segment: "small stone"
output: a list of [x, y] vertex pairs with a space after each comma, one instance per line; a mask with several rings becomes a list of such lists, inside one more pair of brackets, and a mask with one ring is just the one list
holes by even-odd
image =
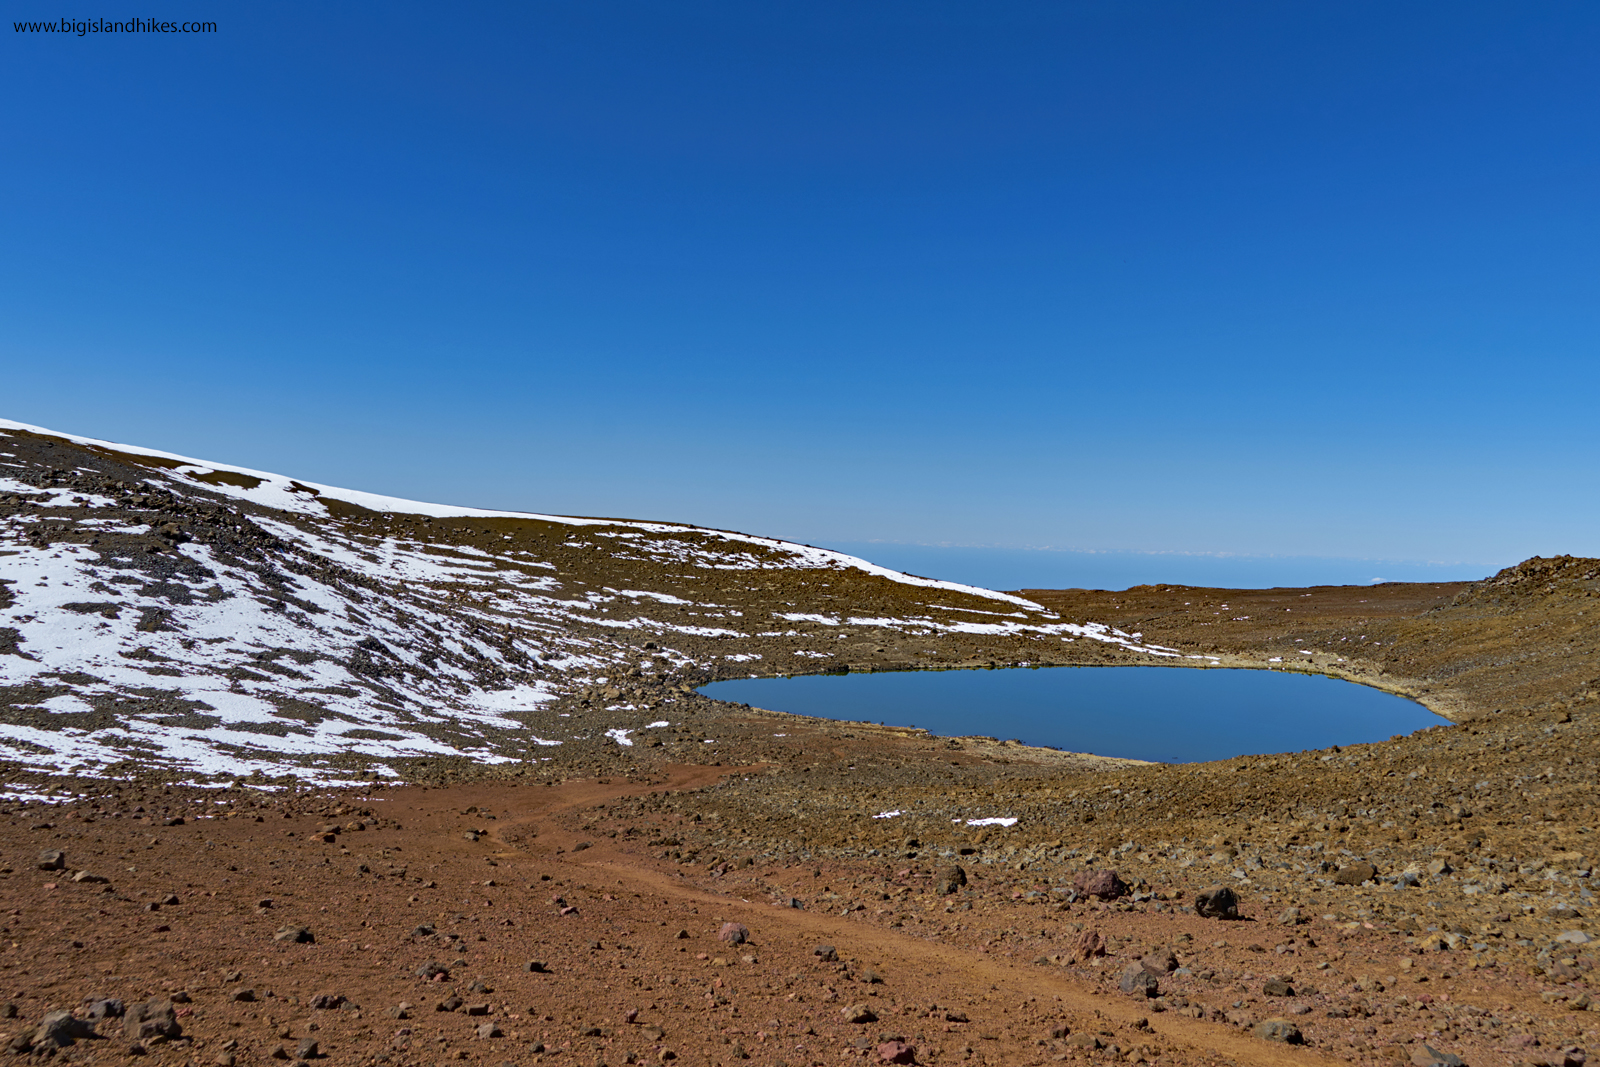
[[306, 926], [284, 925], [273, 936], [274, 941], [293, 943], [315, 943], [315, 938], [313, 934]]
[[1178, 968], [1179, 962], [1174, 952], [1166, 946], [1158, 946], [1150, 949], [1141, 959], [1141, 964], [1152, 973], [1158, 975], [1170, 974]]
[[847, 1006], [841, 1011], [841, 1015], [847, 1023], [858, 1024], [870, 1023], [877, 1020], [877, 1014], [864, 1002]]
[[900, 1040], [891, 1040], [880, 1043], [877, 1048], [878, 1055], [881, 1061], [886, 1064], [913, 1064], [915, 1057], [913, 1047]]
[[238, 1003], [245, 1003], [254, 1002], [256, 998], [255, 991], [251, 988], [242, 988], [234, 991], [231, 995], [232, 1001]]
[[1131, 890], [1115, 870], [1082, 871], [1073, 877], [1073, 888], [1080, 897], [1092, 897], [1103, 900], [1112, 900], [1128, 894]]
[[38, 859], [38, 869], [48, 871], [65, 869], [66, 864], [66, 855], [64, 851], [58, 850], [45, 850], [40, 853]]
[[436, 1004], [435, 1010], [439, 1012], [454, 1012], [461, 1008], [464, 1002], [460, 997], [454, 996], [450, 996]]
[[291, 1057], [287, 1050], [282, 1044], [274, 1046], [269, 1053], [269, 1057], [276, 1060], [287, 1060]]
[[128, 1006], [123, 1017], [123, 1034], [130, 1041], [142, 1043], [172, 1039], [181, 1035], [181, 1027], [176, 1020], [176, 1013], [171, 1000], [153, 999]]
[[1356, 862], [1340, 868], [1335, 874], [1333, 880], [1335, 884], [1344, 885], [1359, 885], [1375, 879], [1378, 873], [1376, 868], [1373, 864], [1365, 862]]
[[335, 1010], [347, 1003], [347, 999], [343, 995], [327, 993], [323, 993], [312, 997], [309, 1007], [319, 1010]]
[[1256, 1037], [1263, 1040], [1288, 1044], [1301, 1044], [1304, 1040], [1302, 1033], [1295, 1024], [1288, 1020], [1280, 1018], [1271, 1018], [1258, 1023], [1252, 1031]]
[[541, 961], [531, 961], [524, 965], [524, 970], [529, 973], [548, 974], [549, 972], [545, 963]]
[[1465, 1067], [1465, 1062], [1460, 1056], [1438, 1050], [1424, 1043], [1420, 1047], [1413, 1050], [1410, 1057], [1410, 1061], [1413, 1067]]
[[31, 1046], [35, 1050], [66, 1047], [74, 1044], [76, 1040], [94, 1036], [93, 1028], [88, 1022], [75, 1018], [69, 1011], [56, 1011], [45, 1015], [31, 1036]]
[[721, 927], [718, 934], [718, 940], [733, 944], [745, 944], [749, 939], [749, 930], [742, 924], [731, 922], [725, 922]]
[[299, 1042], [296, 1051], [297, 1058], [301, 1060], [311, 1060], [319, 1057], [319, 1045], [315, 1039], [306, 1038]]
[[1091, 930], [1084, 930], [1077, 938], [1071, 947], [1070, 954], [1073, 959], [1085, 961], [1095, 957], [1105, 956], [1106, 952], [1106, 946], [1104, 938], [1099, 932]]
[[813, 948], [813, 955], [818, 957], [824, 962], [835, 962], [838, 958], [836, 950], [833, 945], [819, 945]]
[[1284, 911], [1276, 920], [1278, 925], [1293, 926], [1300, 924], [1303, 920], [1299, 908], [1291, 906]]
[[467, 1005], [465, 1013], [469, 1016], [488, 1016], [490, 1009], [490, 1004], [480, 1002]]
[[1135, 962], [1128, 965], [1122, 972], [1119, 978], [1118, 986], [1121, 991], [1128, 994], [1152, 998], [1159, 994], [1159, 979], [1140, 963]]
[[476, 1027], [476, 1035], [479, 1040], [497, 1038], [502, 1036], [502, 1032], [499, 1026], [493, 1022], [486, 1022]]
[[88, 1019], [96, 1021], [112, 1018], [121, 1018], [125, 1013], [125, 1006], [122, 1000], [114, 998], [105, 998], [91, 997], [84, 1000], [85, 1014]]
[[427, 980], [448, 979], [450, 971], [446, 967], [435, 961], [428, 961], [418, 966], [413, 973], [418, 977]]
[[108, 878], [93, 873], [86, 870], [77, 871], [71, 880], [75, 883], [86, 884], [105, 884], [109, 882]]
[[1593, 939], [1590, 935], [1580, 930], [1568, 930], [1557, 935], [1555, 941], [1567, 944], [1581, 945], [1590, 943]]
[[1295, 992], [1289, 982], [1282, 978], [1275, 977], [1267, 980], [1263, 985], [1263, 994], [1270, 996], [1285, 997], [1294, 996]]
[[1420, 942], [1420, 947], [1429, 951], [1450, 951], [1460, 944], [1461, 938], [1457, 934], [1436, 932], [1429, 935]]
[[1232, 888], [1225, 886], [1214, 886], [1198, 894], [1195, 899], [1195, 913], [1201, 917], [1228, 920], [1238, 919], [1239, 897]]
[[968, 884], [967, 872], [958, 864], [953, 864], [937, 872], [934, 882], [934, 892], [938, 895], [950, 895], [958, 892], [960, 888]]

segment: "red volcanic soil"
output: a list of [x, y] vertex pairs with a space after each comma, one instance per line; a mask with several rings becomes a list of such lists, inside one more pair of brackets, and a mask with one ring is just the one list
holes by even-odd
[[[296, 796], [138, 786], [64, 805], [15, 805], [3, 820], [4, 988], [12, 1046], [19, 1054], [50, 1011], [84, 1009], [95, 998], [171, 1002], [178, 1036], [139, 1040], [116, 1018], [88, 1023], [76, 1043], [32, 1052], [85, 1063], [137, 1057], [154, 1064], [254, 1064], [283, 1059], [335, 1063], [497, 1063], [876, 1064], [911, 1055], [917, 1063], [1409, 1063], [1428, 1046], [1464, 1054], [1468, 1063], [1567, 1063], [1565, 1048], [1587, 1038], [1576, 983], [1558, 1000], [1520, 968], [1475, 965], [1469, 950], [1435, 952], [1392, 925], [1305, 914], [1298, 926], [1266, 911], [1245, 892], [1239, 921], [1197, 917], [1191, 880], [1146, 881], [1135, 896], [1104, 902], [1029, 888], [1029, 875], [967, 861], [965, 886], [943, 886], [952, 864], [899, 857], [814, 860], [682, 856], [701, 818], [677, 805], [764, 769], [671, 765], [646, 778], [570, 781], [549, 786], [483, 783]], [[1269, 1017], [1288, 1021], [1307, 1044], [1290, 1046], [1257, 1035]], [[1155, 990], [1118, 988], [1129, 968], [1155, 975]], [[45, 850], [64, 851], [64, 869], [38, 870]], [[305, 928], [309, 943], [275, 935]]]

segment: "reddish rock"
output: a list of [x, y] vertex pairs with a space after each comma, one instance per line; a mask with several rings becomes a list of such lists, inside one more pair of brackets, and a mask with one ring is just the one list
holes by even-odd
[[878, 1047], [878, 1055], [884, 1064], [913, 1064], [915, 1059], [913, 1047], [900, 1040], [891, 1040], [881, 1043]]
[[1071, 949], [1072, 957], [1078, 960], [1085, 960], [1105, 955], [1106, 949], [1104, 938], [1100, 933], [1092, 930], [1085, 930], [1078, 936]]
[[1101, 870], [1090, 872], [1081, 872], [1074, 877], [1073, 887], [1080, 896], [1093, 897], [1104, 900], [1116, 899], [1129, 893], [1130, 889], [1115, 870]]

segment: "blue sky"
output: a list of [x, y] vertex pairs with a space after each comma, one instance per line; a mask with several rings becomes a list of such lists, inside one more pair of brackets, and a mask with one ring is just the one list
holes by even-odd
[[[217, 20], [217, 35], [5, 34], [0, 144], [0, 410], [5, 417], [399, 495], [498, 507], [681, 520], [824, 543], [1074, 549], [1193, 558], [1381, 560], [1479, 573], [1539, 552], [1600, 555], [1599, 289], [1600, 9], [1591, 4], [725, 3], [178, 5], [156, 0], [149, 15]], [[58, 18], [62, 5], [16, 0], [10, 18]]]

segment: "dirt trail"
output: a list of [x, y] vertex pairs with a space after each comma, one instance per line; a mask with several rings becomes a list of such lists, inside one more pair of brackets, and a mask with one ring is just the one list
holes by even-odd
[[[1109, 996], [1097, 988], [1055, 973], [988, 957], [981, 953], [869, 926], [849, 918], [755, 902], [710, 891], [605, 845], [594, 845], [582, 852], [583, 859], [553, 855], [549, 845], [543, 844], [535, 851], [545, 863], [555, 863], [578, 872], [602, 872], [620, 884], [679, 902], [714, 906], [730, 921], [746, 924], [763, 941], [781, 938], [792, 942], [849, 944], [853, 954], [878, 961], [893, 972], [924, 975], [929, 989], [940, 988], [939, 999], [973, 1000], [995, 990], [1010, 998], [1051, 996], [1062, 1014], [1087, 1019], [1104, 1017], [1123, 1027], [1133, 1026], [1197, 1052], [1209, 1049], [1239, 1063], [1329, 1065], [1342, 1062], [1306, 1048], [1267, 1043], [1230, 1027], [1171, 1014], [1152, 1017], [1148, 1007], [1132, 999]], [[718, 768], [676, 766], [656, 785], [568, 782], [538, 792], [511, 820], [506, 830], [536, 832], [542, 843], [556, 838], [569, 845], [577, 836], [554, 822], [551, 816], [659, 789], [691, 789], [706, 786], [723, 777], [760, 768]], [[457, 799], [472, 801], [475, 790], [464, 786]], [[503, 842], [505, 830], [494, 835]]]
[[[1507, 969], [1463, 970], [1461, 953], [1424, 954], [1374, 925], [1314, 915], [1306, 926], [1278, 926], [1247, 896], [1247, 922], [1225, 923], [1151, 903], [1066, 904], [1018, 886], [1011, 871], [971, 860], [971, 883], [950, 896], [935, 890], [931, 864], [889, 856], [842, 859], [691, 856], [676, 847], [694, 828], [727, 822], [698, 808], [737, 789], [774, 786], [756, 767], [672, 765], [649, 775], [535, 785], [470, 784], [295, 796], [130, 788], [69, 804], [0, 809], [1, 970], [16, 1013], [0, 1038], [27, 1041], [44, 1015], [105, 995], [132, 1002], [178, 996], [181, 1041], [144, 1047], [147, 1067], [269, 1067], [278, 1050], [316, 1039], [328, 1065], [431, 1067], [443, 1062], [800, 1067], [880, 1063], [879, 1045], [903, 1039], [927, 1067], [1103, 1062], [1183, 1065], [1385, 1063], [1430, 1043], [1463, 1050], [1476, 1067], [1521, 1063], [1536, 1034], [1545, 1048], [1564, 1047], [1585, 1030], [1580, 1018]], [[1116, 975], [1162, 948], [1171, 945], [1182, 962], [1154, 1001], [1117, 992]], [[1276, 1045], [1253, 1036], [1252, 1022], [1281, 1013], [1299, 1026], [1311, 1047]], [[62, 1053], [70, 1061], [125, 1050], [114, 1023]], [[1086, 934], [1104, 938], [1105, 956], [1082, 963], [1051, 957]], [[1300, 993], [1262, 996], [1262, 982], [1283, 974]], [[719, 940], [724, 923], [744, 924], [749, 944]], [[41, 869], [41, 851], [65, 851], [61, 869]], [[304, 927], [315, 939], [304, 943], [275, 936]]]

